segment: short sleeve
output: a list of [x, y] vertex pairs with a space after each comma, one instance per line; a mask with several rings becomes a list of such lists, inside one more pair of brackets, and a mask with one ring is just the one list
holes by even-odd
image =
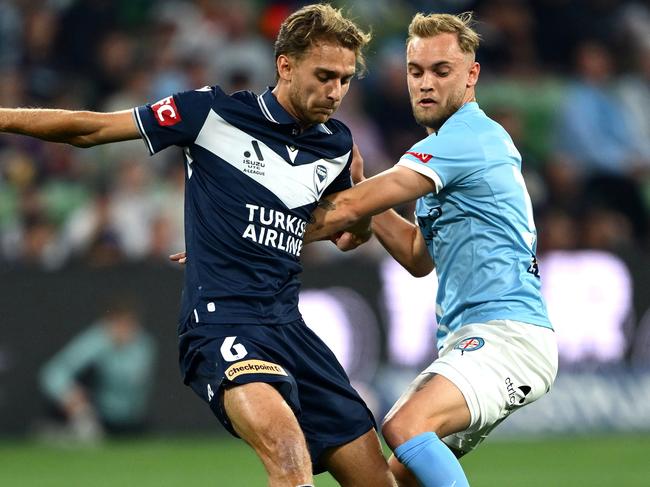
[[206, 87], [198, 90], [178, 93], [162, 99], [155, 103], [133, 108], [133, 115], [139, 130], [151, 155], [173, 145], [185, 147], [193, 143], [199, 133], [216, 98], [220, 96], [226, 96], [218, 87]]
[[449, 184], [458, 182], [484, 168], [485, 157], [475, 136], [463, 123], [458, 123], [445, 127], [437, 134], [432, 134], [412, 146], [400, 159], [397, 164], [413, 170], [431, 179], [436, 184], [436, 192], [440, 191]]

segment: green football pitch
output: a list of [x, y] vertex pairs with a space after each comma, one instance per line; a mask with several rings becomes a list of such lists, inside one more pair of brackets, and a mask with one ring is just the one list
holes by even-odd
[[[0, 486], [23, 487], [152, 487], [201, 486], [248, 487], [266, 485], [263, 467], [243, 443], [220, 438], [151, 439], [113, 442], [90, 448], [44, 446], [26, 442], [0, 441]], [[563, 438], [540, 441], [523, 441], [513, 442], [496, 439], [488, 442], [463, 460], [472, 487], [561, 487], [565, 486], [612, 487], [650, 487], [650, 436], [613, 437]], [[339, 485], [327, 474], [316, 476], [316, 486], [329, 487]]]

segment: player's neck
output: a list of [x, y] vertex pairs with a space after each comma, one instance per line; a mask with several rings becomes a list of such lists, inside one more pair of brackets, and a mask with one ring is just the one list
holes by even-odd
[[467, 89], [463, 98], [463, 101], [461, 106], [465, 105], [466, 103], [475, 102], [476, 102], [476, 98], [475, 91], [474, 87]]
[[272, 91], [272, 93], [275, 97], [278, 102], [282, 107], [296, 122], [300, 127], [303, 131], [311, 125], [302, 121], [297, 111], [291, 102], [291, 99], [289, 95], [289, 91], [287, 86], [282, 84], [281, 79]]

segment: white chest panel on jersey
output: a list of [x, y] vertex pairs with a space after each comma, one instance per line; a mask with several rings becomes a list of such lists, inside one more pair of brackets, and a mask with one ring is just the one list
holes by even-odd
[[325, 189], [343, 171], [350, 155], [350, 151], [334, 159], [319, 159], [311, 163], [295, 166], [291, 164], [265, 144], [232, 125], [211, 110], [195, 142], [199, 146], [209, 151], [254, 180], [270, 191], [290, 209], [317, 202]]

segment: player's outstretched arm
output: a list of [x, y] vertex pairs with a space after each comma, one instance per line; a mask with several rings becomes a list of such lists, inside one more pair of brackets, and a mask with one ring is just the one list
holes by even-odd
[[308, 225], [304, 243], [320, 240], [352, 226], [363, 217], [375, 215], [400, 204], [410, 201], [430, 192], [434, 191], [435, 187], [432, 181], [416, 172], [400, 166], [395, 166], [349, 189], [324, 198], [312, 215], [312, 222]]
[[20, 108], [12, 109], [0, 108], [0, 132], [11, 133], [32, 136], [43, 140], [70, 144], [79, 147], [90, 147], [95, 145], [140, 138], [141, 136], [133, 119], [131, 110], [108, 113], [51, 109], [28, 109]]

